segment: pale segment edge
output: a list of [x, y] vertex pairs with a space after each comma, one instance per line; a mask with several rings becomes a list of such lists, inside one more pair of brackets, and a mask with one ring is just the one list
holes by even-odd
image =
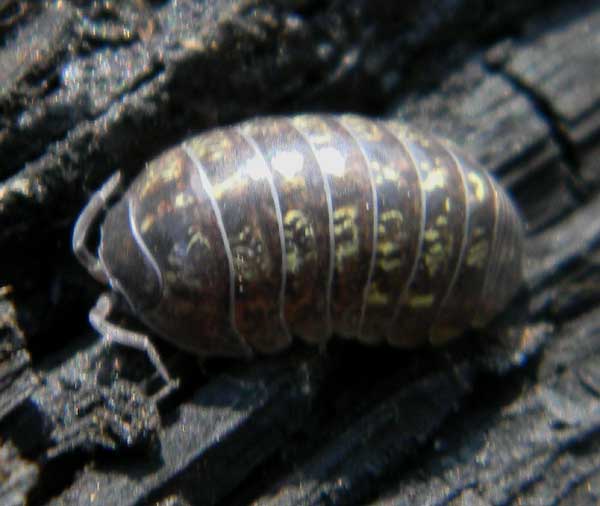
[[279, 296], [279, 315], [288, 345], [293, 340], [285, 316], [285, 301], [287, 278], [287, 256], [282, 211], [281, 212], [280, 198], [275, 185], [271, 168], [260, 148], [254, 139], [250, 136], [243, 132], [241, 128], [237, 127], [236, 131], [251, 147], [254, 151], [255, 157], [259, 159], [266, 170], [267, 179], [270, 191], [275, 208], [276, 214], [281, 252], [281, 280]]
[[431, 328], [435, 328], [436, 323], [439, 318], [441, 313], [450, 297], [458, 279], [459, 274], [463, 264], [467, 246], [471, 215], [471, 209], [469, 205], [469, 192], [462, 164], [450, 149], [447, 148], [443, 143], [438, 141], [438, 143], [451, 157], [455, 164], [460, 177], [463, 190], [463, 194], [465, 205], [465, 217], [463, 225], [463, 231], [460, 250], [455, 269], [452, 276], [447, 290], [441, 302]]
[[394, 327], [399, 314], [402, 307], [402, 303], [415, 277], [422, 253], [425, 229], [425, 224], [427, 213], [427, 201], [422, 179], [420, 172], [415, 159], [403, 140], [385, 125], [382, 121], [381, 126], [385, 130], [397, 141], [399, 145], [409, 158], [412, 166], [416, 173], [418, 181], [421, 205], [421, 215], [419, 228], [418, 247], [412, 267], [406, 283], [400, 294], [390, 325], [390, 329]]
[[[488, 292], [488, 287], [490, 278], [494, 265], [493, 259], [497, 246], [499, 228], [500, 202], [501, 195], [499, 195], [499, 191], [495, 182], [487, 171], [482, 170], [483, 175], [487, 179], [494, 201], [494, 225], [487, 262], [481, 294], [479, 299], [485, 302], [485, 298]], [[491, 315], [485, 315], [488, 317]]]
[[[241, 343], [249, 350], [248, 344], [240, 333], [237, 328], [235, 313], [235, 293], [234, 270], [233, 258], [222, 215], [214, 195], [214, 190], [209, 180], [201, 163], [187, 143], [182, 144], [183, 151], [193, 163], [199, 174], [202, 186], [207, 195], [217, 223], [223, 242], [225, 252], [227, 259], [229, 274], [229, 297], [230, 301], [229, 305], [230, 321], [231, 328], [235, 335], [239, 338]], [[198, 200], [201, 197], [197, 195]]]
[[[370, 257], [368, 275], [363, 291], [363, 296], [357, 333], [356, 338], [360, 341], [362, 337], [362, 333], [367, 305], [369, 291], [371, 286], [375, 267], [377, 252], [378, 240], [379, 211], [377, 190], [368, 158], [361, 143], [351, 130], [344, 126], [341, 122], [338, 117], [333, 117], [334, 120], [340, 128], [348, 134], [359, 150], [369, 177], [371, 189], [373, 212], [371, 256]], [[361, 119], [361, 121], [370, 121], [365, 119]]]
[[302, 138], [307, 145], [316, 161], [320, 171], [323, 182], [327, 205], [328, 217], [329, 241], [329, 260], [326, 291], [326, 336], [322, 343], [325, 343], [332, 335], [333, 329], [331, 313], [331, 305], [333, 281], [335, 265], [335, 242], [333, 212], [333, 204], [330, 185], [321, 165], [316, 152], [308, 136], [295, 125], [292, 121], [286, 120], [291, 128]]
[[156, 275], [159, 283], [159, 291], [162, 296], [163, 286], [163, 276], [157, 261], [149, 249], [143, 237], [139, 231], [135, 215], [133, 199], [131, 197], [127, 199], [129, 224], [131, 232], [143, 255], [150, 264]]

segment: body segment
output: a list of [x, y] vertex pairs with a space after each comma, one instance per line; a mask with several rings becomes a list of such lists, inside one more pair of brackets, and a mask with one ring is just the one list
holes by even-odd
[[521, 275], [522, 224], [509, 198], [491, 177], [442, 141], [397, 123], [371, 120], [351, 115], [305, 115], [288, 118], [265, 118], [195, 136], [151, 161], [105, 218], [98, 258], [114, 290], [122, 293], [133, 310], [149, 327], [182, 348], [204, 355], [248, 356], [254, 352], [273, 353], [288, 347], [295, 336], [314, 344], [323, 344], [333, 333], [369, 343], [387, 342], [395, 346], [412, 347], [428, 342], [441, 343], [471, 327], [484, 325], [505, 306], [518, 288]]

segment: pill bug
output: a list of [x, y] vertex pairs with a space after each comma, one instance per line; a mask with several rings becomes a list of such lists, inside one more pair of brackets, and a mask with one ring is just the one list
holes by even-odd
[[[130, 310], [153, 331], [181, 348], [205, 356], [242, 356], [277, 352], [289, 346], [293, 335], [312, 344], [323, 344], [333, 333], [371, 344], [385, 342], [398, 347], [414, 347], [427, 342], [439, 344], [471, 327], [481, 327], [504, 308], [520, 285], [523, 236], [522, 223], [509, 198], [496, 182], [447, 142], [396, 122], [373, 120], [351, 115], [303, 115], [258, 119], [197, 135], [153, 159], [107, 213], [102, 224], [97, 257], [86, 248], [87, 235], [109, 198], [115, 196], [119, 175], [113, 176], [91, 200], [78, 219], [73, 236], [73, 251], [91, 274], [127, 301]], [[106, 321], [112, 303], [104, 296], [89, 316], [98, 331], [130, 339], [139, 336]]]

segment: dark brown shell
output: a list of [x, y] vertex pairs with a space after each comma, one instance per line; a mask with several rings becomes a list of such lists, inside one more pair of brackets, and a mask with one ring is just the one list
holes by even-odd
[[205, 355], [248, 355], [249, 349], [272, 353], [288, 346], [295, 335], [311, 343], [322, 343], [334, 333], [369, 343], [387, 342], [396, 346], [413, 347], [426, 342], [441, 343], [470, 327], [481, 327], [502, 309], [520, 286], [523, 226], [509, 198], [491, 177], [442, 141], [395, 122], [377, 121], [349, 115], [304, 115], [288, 118], [264, 118], [196, 136], [151, 161], [121, 199], [108, 213], [103, 225], [99, 256], [114, 289], [122, 293], [140, 318], [154, 330], [180, 347]]

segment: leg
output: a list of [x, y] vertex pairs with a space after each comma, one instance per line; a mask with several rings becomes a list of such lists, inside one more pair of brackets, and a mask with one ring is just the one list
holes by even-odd
[[108, 285], [108, 278], [98, 258], [93, 255], [87, 248], [86, 243], [90, 226], [94, 223], [110, 197], [114, 194], [120, 183], [121, 177], [121, 173], [115, 172], [92, 197], [81, 213], [75, 225], [72, 240], [72, 248], [76, 256], [80, 262], [90, 273], [95, 279], [104, 284]]
[[158, 400], [162, 399], [178, 386], [178, 381], [171, 378], [158, 353], [147, 335], [135, 332], [118, 326], [109, 322], [107, 319], [115, 304], [114, 296], [110, 293], [104, 293], [99, 298], [96, 304], [89, 314], [89, 319], [92, 326], [103, 336], [107, 343], [115, 342], [124, 346], [137, 349], [145, 353], [159, 374], [162, 378], [166, 385], [158, 392], [153, 396]]

